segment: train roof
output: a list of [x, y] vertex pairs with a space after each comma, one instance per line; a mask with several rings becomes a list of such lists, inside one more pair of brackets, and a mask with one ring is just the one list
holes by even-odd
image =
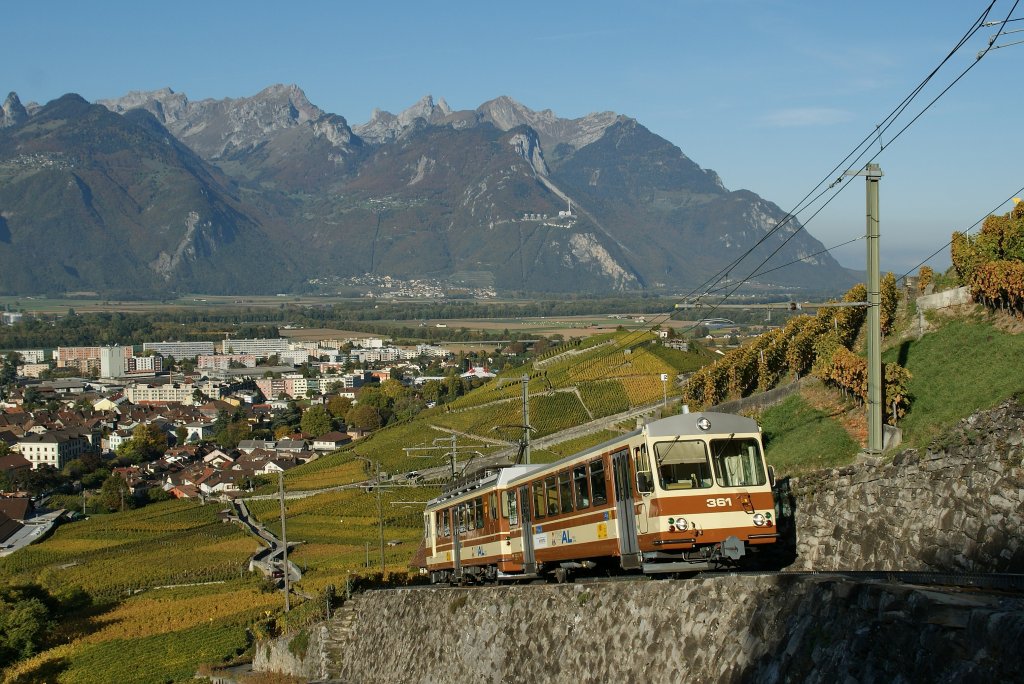
[[507, 466], [497, 471], [487, 470], [478, 475], [456, 482], [440, 495], [429, 501], [428, 506], [450, 500], [457, 499], [462, 496], [493, 485], [503, 486], [514, 479], [544, 467], [542, 464]]
[[[694, 412], [674, 415], [649, 423], [644, 427], [649, 437], [659, 437], [689, 435], [759, 433], [759, 428], [756, 420], [733, 414], [710, 412]], [[700, 423], [702, 419], [707, 421], [702, 428]]]

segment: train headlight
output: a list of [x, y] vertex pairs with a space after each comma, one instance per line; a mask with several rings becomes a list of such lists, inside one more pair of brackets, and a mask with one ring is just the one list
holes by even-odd
[[710, 421], [706, 417], [702, 417], [696, 422], [697, 427], [703, 431], [706, 431], [710, 429], [711, 425]]
[[687, 521], [683, 518], [678, 518], [676, 521], [676, 525], [679, 530], [683, 531], [687, 530]]
[[766, 522], [765, 516], [761, 513], [754, 513], [752, 520], [755, 525], [759, 527], [764, 526]]

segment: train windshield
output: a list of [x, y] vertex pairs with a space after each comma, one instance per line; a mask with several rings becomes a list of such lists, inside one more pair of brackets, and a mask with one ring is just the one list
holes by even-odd
[[715, 474], [720, 486], [725, 487], [756, 486], [764, 485], [766, 481], [758, 440], [750, 438], [712, 439], [711, 444]]
[[662, 442], [655, 444], [655, 455], [661, 488], [665, 490], [694, 489], [711, 487], [713, 483], [705, 442], [698, 440], [684, 441]]

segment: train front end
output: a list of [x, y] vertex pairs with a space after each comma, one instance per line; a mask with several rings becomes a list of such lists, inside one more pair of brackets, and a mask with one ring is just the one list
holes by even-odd
[[730, 414], [706, 412], [680, 414], [653, 422], [644, 427], [644, 442], [633, 450], [638, 499], [637, 534], [643, 571], [648, 574], [690, 572], [743, 566], [752, 548], [777, 542], [778, 536], [771, 469], [765, 463], [760, 429], [754, 420]]

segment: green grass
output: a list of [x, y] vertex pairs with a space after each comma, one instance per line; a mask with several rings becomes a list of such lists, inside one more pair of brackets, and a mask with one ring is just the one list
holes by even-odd
[[907, 341], [883, 354], [883, 362], [899, 361], [913, 373], [908, 388], [912, 397], [911, 409], [898, 425], [904, 430], [904, 444], [920, 448], [926, 445], [958, 421], [977, 411], [991, 408], [1010, 396], [1024, 394], [1024, 336], [1001, 331], [992, 324], [990, 315], [981, 314], [966, 320], [953, 320], [918, 341]]
[[767, 461], [774, 466], [780, 476], [797, 475], [814, 470], [848, 464], [860, 449], [839, 422], [809, 404], [800, 395], [793, 395], [781, 403], [765, 410], [760, 418], [764, 434]]

